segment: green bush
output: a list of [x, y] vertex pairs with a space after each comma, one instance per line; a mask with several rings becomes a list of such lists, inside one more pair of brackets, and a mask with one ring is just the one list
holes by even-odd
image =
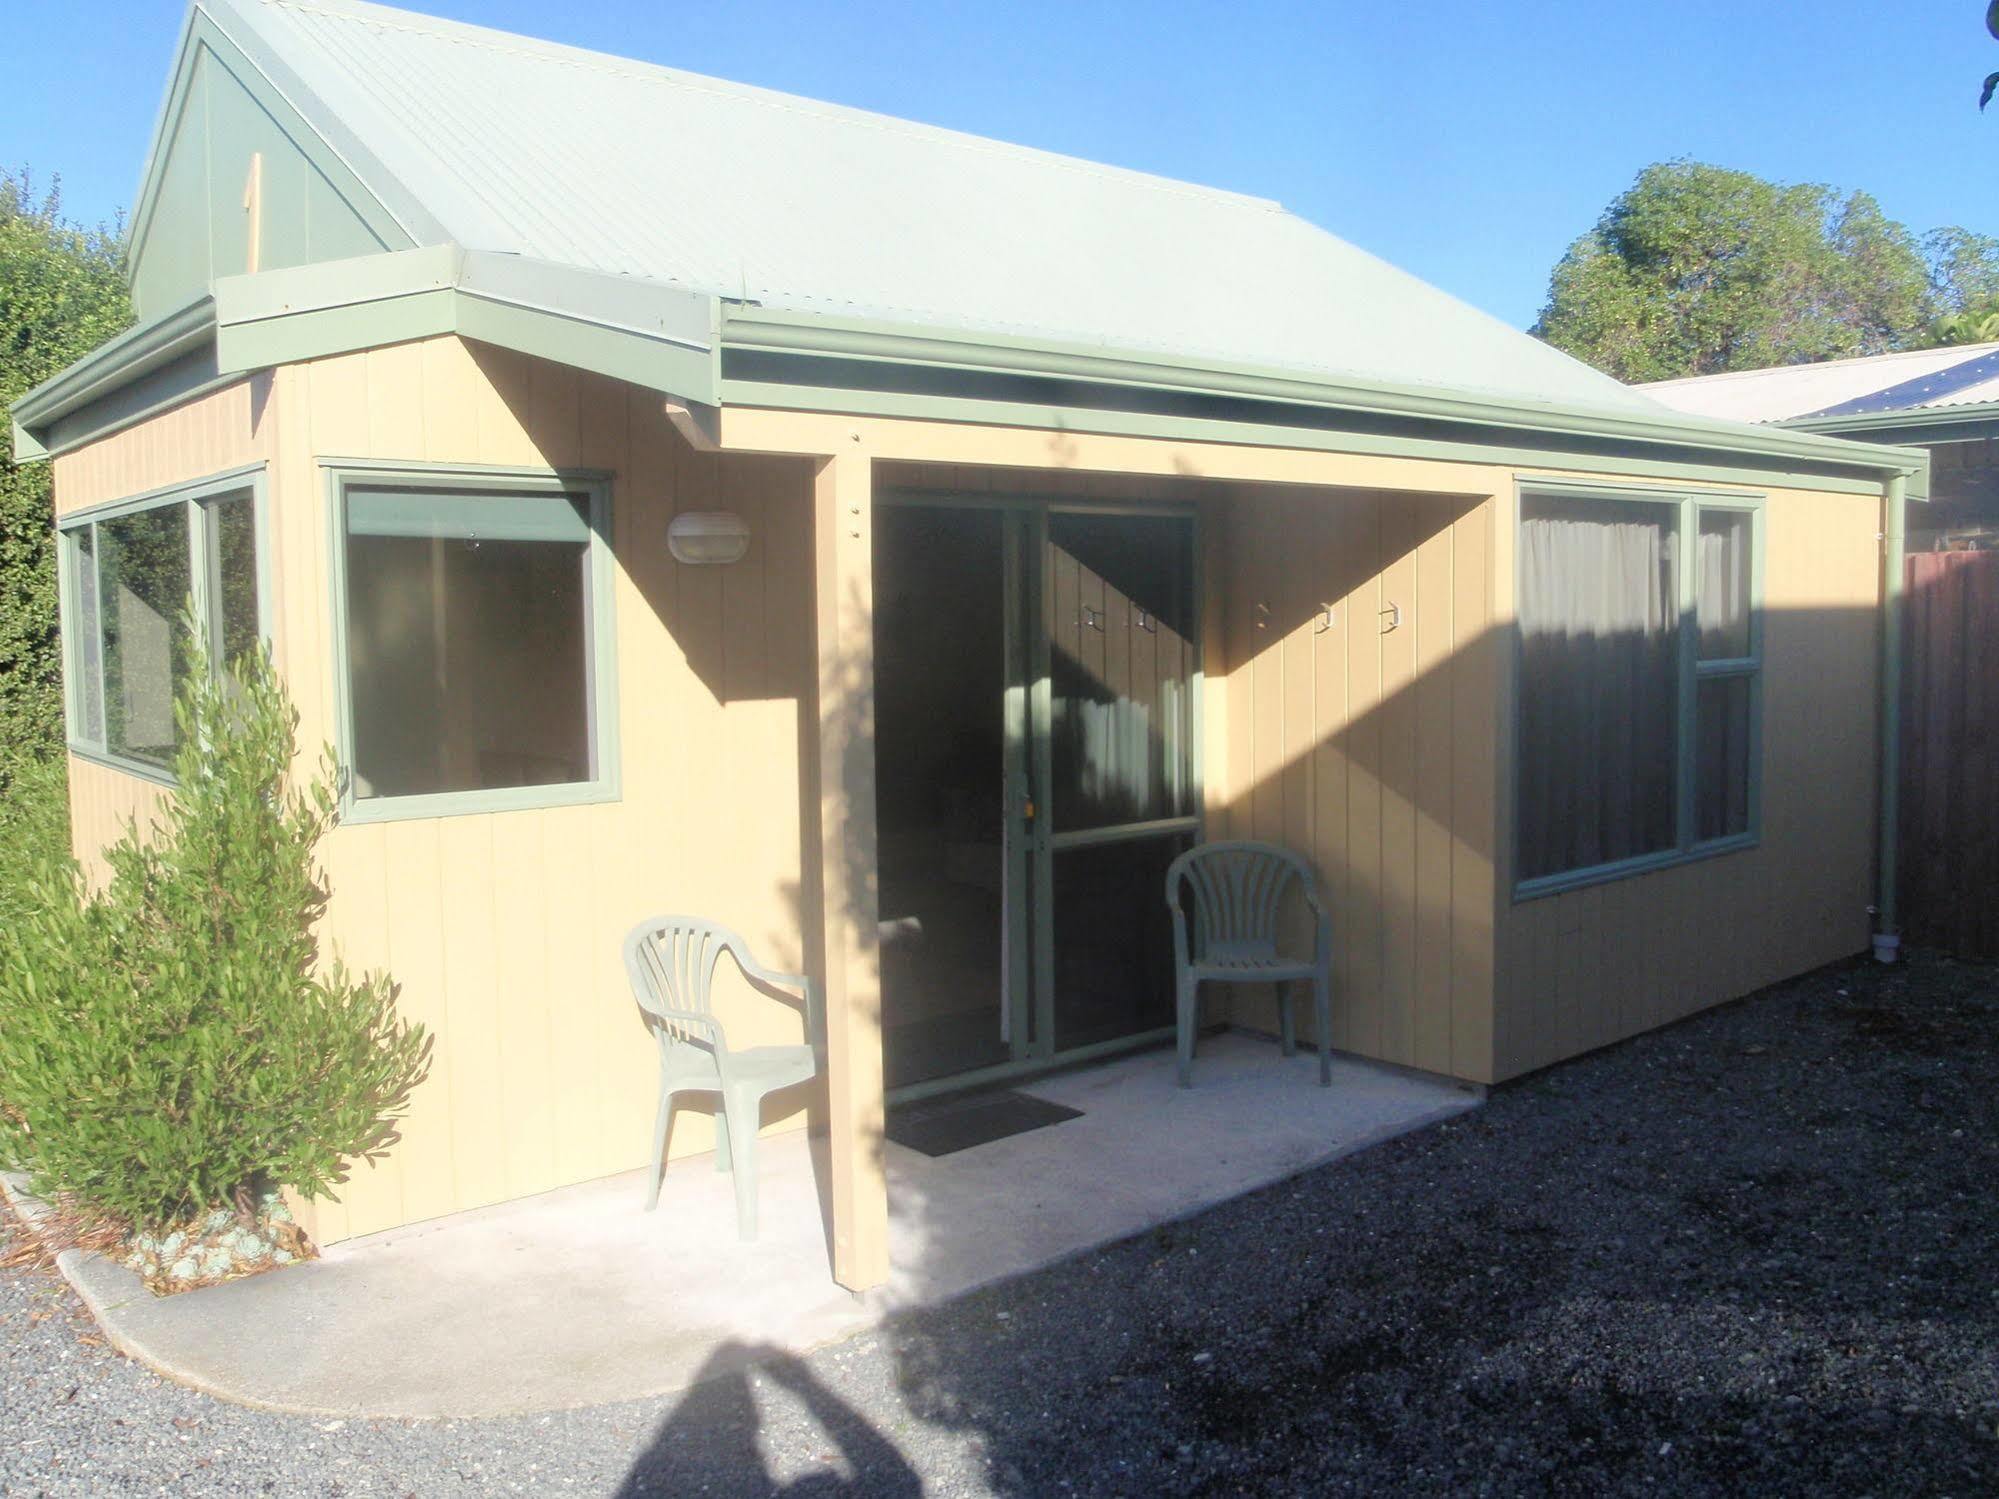
[[25, 757], [13, 764], [11, 776], [0, 762], [0, 933], [15, 927], [35, 909], [39, 897], [33, 878], [34, 872], [49, 862], [67, 859], [69, 843], [66, 766], [60, 757]]
[[261, 652], [242, 658], [226, 677], [210, 672], [197, 637], [194, 664], [179, 697], [178, 788], [147, 837], [134, 826], [106, 855], [112, 873], [103, 891], [90, 891], [68, 856], [43, 860], [26, 882], [27, 915], [0, 931], [0, 1161], [27, 1172], [37, 1193], [65, 1199], [83, 1216], [153, 1227], [226, 1205], [247, 1215], [262, 1192], [287, 1186], [310, 1198], [328, 1193], [341, 1178], [344, 1160], [376, 1155], [396, 1139], [396, 1119], [428, 1067], [429, 1040], [396, 1018], [390, 981], [320, 965], [313, 927], [326, 902], [312, 854], [334, 818], [329, 761], [303, 790], [289, 785], [298, 719]]
[[132, 317], [121, 265], [123, 236], [115, 227], [84, 229], [65, 219], [56, 187], [39, 190], [25, 172], [0, 172], [0, 798], [8, 794], [5, 782], [26, 761], [62, 752], [62, 721], [50, 467], [47, 462], [15, 463], [12, 423], [3, 414], [23, 394], [129, 326]]

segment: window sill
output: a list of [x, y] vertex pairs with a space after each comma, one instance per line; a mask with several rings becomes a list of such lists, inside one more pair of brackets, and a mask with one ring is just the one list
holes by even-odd
[[1515, 904], [1745, 851], [1760, 846], [1760, 833], [1751, 831], [1702, 843], [1686, 850], [1672, 850], [1519, 882], [1512, 893]]
[[70, 741], [67, 745], [68, 753], [77, 759], [170, 789], [176, 788], [179, 783], [171, 771], [148, 763], [129, 759], [99, 748]]
[[621, 794], [619, 786], [609, 781], [360, 799], [345, 796], [340, 803], [339, 822], [344, 825], [359, 825], [538, 810], [616, 802]]

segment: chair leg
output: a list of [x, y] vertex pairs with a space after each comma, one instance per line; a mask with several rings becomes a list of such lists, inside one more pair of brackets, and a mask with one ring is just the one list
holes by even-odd
[[1323, 973], [1314, 978], [1314, 1007], [1319, 1046], [1320, 1072], [1320, 1086], [1330, 1086], [1332, 1070], [1330, 981]]
[[645, 1206], [648, 1213], [656, 1208], [660, 1192], [675, 1094], [673, 1090], [662, 1086], [657, 1110], [647, 1198]]
[[1178, 1087], [1191, 1088], [1196, 1025], [1198, 980], [1184, 979], [1179, 982], [1177, 993], [1176, 1016], [1178, 1055]]
[[1280, 981], [1275, 986], [1278, 1011], [1282, 1055], [1287, 1058], [1295, 1056], [1297, 1047], [1292, 985], [1290, 981]]
[[732, 1135], [724, 1096], [717, 1094], [717, 1110], [714, 1115], [715, 1133], [715, 1170], [719, 1173], [728, 1173], [732, 1168]]
[[740, 1241], [755, 1241], [758, 1233], [758, 1181], [756, 1167], [756, 1149], [761, 1099], [759, 1095], [729, 1099], [724, 1112], [740, 1112], [729, 1131], [729, 1140]]

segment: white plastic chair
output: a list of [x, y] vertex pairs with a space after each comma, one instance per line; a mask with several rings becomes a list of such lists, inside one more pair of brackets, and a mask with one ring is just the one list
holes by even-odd
[[[630, 932], [624, 944], [625, 962], [636, 1000], [647, 1015], [660, 1047], [660, 1091], [646, 1209], [656, 1209], [674, 1101], [683, 1093], [716, 1093], [716, 1170], [733, 1171], [739, 1238], [752, 1241], [757, 1235], [756, 1147], [763, 1098], [771, 1092], [808, 1081], [820, 1070], [821, 1018], [818, 988], [809, 976], [777, 972], [756, 963], [744, 938], [719, 924], [688, 916], [660, 916], [641, 923]], [[724, 1028], [711, 1010], [714, 971], [726, 951], [744, 975], [755, 982], [800, 993], [804, 1007], [807, 1043], [729, 1049]]]
[[[1164, 889], [1174, 924], [1179, 1085], [1191, 1087], [1199, 984], [1203, 982], [1270, 982], [1276, 986], [1283, 1055], [1297, 1053], [1291, 987], [1295, 981], [1312, 981], [1320, 1061], [1320, 1086], [1331, 1083], [1331, 925], [1308, 864], [1299, 855], [1276, 845], [1246, 841], [1223, 841], [1199, 845], [1178, 856], [1168, 868]], [[1295, 883], [1315, 923], [1314, 952], [1310, 959], [1288, 958], [1278, 953], [1277, 932], [1282, 901]], [[1190, 937], [1182, 883], [1193, 892], [1193, 929]]]

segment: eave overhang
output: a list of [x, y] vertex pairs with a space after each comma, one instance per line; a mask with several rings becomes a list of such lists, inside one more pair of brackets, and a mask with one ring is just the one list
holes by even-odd
[[1787, 419], [1771, 424], [1788, 430], [1835, 436], [1847, 436], [1870, 443], [1919, 444], [1979, 440], [1999, 437], [1999, 400], [1834, 416], [1806, 416]]
[[215, 284], [218, 364], [225, 372], [242, 372], [452, 333], [592, 371], [691, 401], [712, 406], [716, 387], [715, 299], [666, 284], [445, 245], [218, 280]]
[[18, 460], [45, 458], [98, 438], [162, 408], [264, 369], [451, 333], [654, 389], [693, 407], [713, 408], [718, 387], [715, 299], [667, 285], [444, 245], [215, 280], [213, 295], [112, 341], [25, 396], [13, 406]]
[[1925, 450], [1668, 413], [1576, 406], [1221, 363], [1190, 364], [1161, 355], [770, 310], [652, 281], [443, 245], [217, 279], [212, 296], [110, 342], [15, 404], [16, 454], [25, 460], [62, 452], [209, 387], [276, 366], [453, 333], [657, 390], [707, 425], [725, 404], [1358, 452], [1398, 453], [1635, 474], [1696, 475], [1875, 493], [1889, 474], [1913, 475], [1918, 493], [1929, 462]]
[[214, 355], [215, 306], [212, 297], [202, 297], [157, 320], [127, 330], [18, 398], [11, 407], [15, 462], [38, 460], [145, 417], [152, 411], [185, 399], [194, 391], [219, 382]]
[[1179, 360], [1166, 355], [893, 325], [724, 302], [721, 323], [721, 404], [1029, 425], [1233, 441], [1286, 445], [1441, 453], [1456, 444], [1515, 459], [1596, 462], [1636, 472], [1689, 463], [1823, 477], [1830, 487], [1877, 493], [1885, 475], [1926, 471], [1924, 451], [1691, 416], [1512, 399], [1499, 395], [1313, 375], [1293, 370]]

